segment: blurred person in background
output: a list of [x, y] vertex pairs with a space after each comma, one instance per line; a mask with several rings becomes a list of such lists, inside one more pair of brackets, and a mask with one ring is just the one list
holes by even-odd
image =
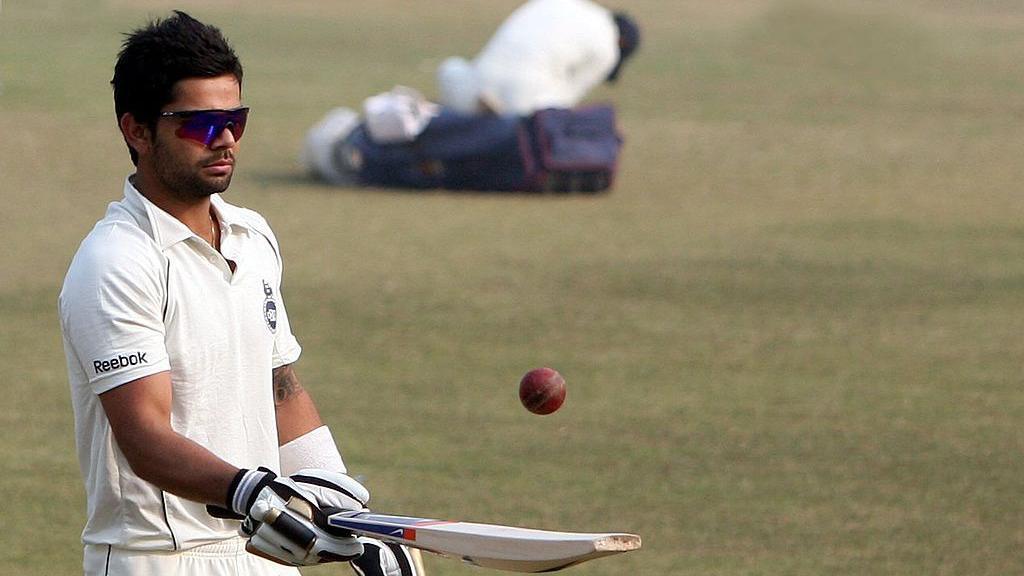
[[439, 104], [466, 114], [486, 112], [501, 114], [527, 115], [544, 108], [570, 108], [575, 106], [594, 88], [603, 82], [616, 82], [624, 64], [634, 53], [640, 42], [640, 30], [634, 19], [624, 12], [614, 12], [588, 0], [530, 0], [513, 12], [500, 26], [479, 54], [470, 61], [460, 57], [451, 57], [442, 62], [437, 71]]

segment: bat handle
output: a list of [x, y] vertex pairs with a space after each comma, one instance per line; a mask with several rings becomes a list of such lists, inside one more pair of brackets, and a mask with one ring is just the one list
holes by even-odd
[[272, 509], [265, 520], [265, 523], [271, 526], [279, 533], [290, 541], [300, 546], [307, 552], [311, 549], [316, 540], [316, 534], [299, 521], [292, 517], [290, 512]]
[[343, 514], [349, 516], [362, 513], [366, 510], [356, 511], [334, 507], [326, 507], [321, 509], [322, 516], [314, 515], [314, 523], [322, 529], [331, 534], [338, 536], [353, 536], [352, 532], [343, 528], [330, 525], [328, 520], [330, 516], [337, 514]]

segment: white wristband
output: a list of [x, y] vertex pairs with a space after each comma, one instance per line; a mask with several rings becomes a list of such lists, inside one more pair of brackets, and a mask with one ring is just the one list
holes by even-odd
[[347, 470], [329, 428], [325, 424], [279, 447], [280, 466], [282, 475], [289, 476], [305, 468], [318, 468], [346, 473]]

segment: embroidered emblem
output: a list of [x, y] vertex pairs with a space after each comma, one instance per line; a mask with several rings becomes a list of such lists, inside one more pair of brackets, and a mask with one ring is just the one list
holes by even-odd
[[263, 309], [264, 318], [269, 328], [272, 333], [276, 332], [277, 322], [277, 311], [272, 288], [270, 286], [266, 281], [263, 281], [263, 285], [265, 298]]

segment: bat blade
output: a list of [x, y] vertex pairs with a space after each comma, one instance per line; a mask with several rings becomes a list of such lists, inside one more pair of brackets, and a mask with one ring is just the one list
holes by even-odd
[[641, 539], [638, 535], [623, 533], [589, 533], [563, 532], [468, 522], [449, 521], [363, 512], [355, 513], [348, 512], [330, 515], [329, 525], [362, 535], [389, 541], [458, 559], [481, 567], [518, 572], [544, 572], [557, 570], [599, 557], [635, 550], [641, 548]]

